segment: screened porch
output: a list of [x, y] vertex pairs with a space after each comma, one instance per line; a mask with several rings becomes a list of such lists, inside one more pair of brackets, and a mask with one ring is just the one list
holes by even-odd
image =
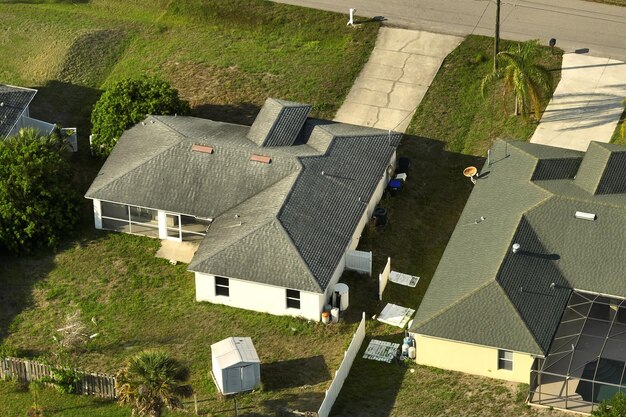
[[531, 375], [531, 391], [530, 402], [534, 404], [580, 412], [591, 413], [601, 401], [612, 398], [617, 392], [626, 392], [626, 301], [619, 299], [573, 291], [556, 333], [548, 354], [545, 360], [538, 359]]
[[146, 236], [156, 238], [184, 241], [200, 241], [205, 235], [210, 224], [210, 220], [195, 218], [197, 217], [175, 213], [170, 213], [148, 208], [102, 201], [100, 202], [102, 227], [103, 229]]

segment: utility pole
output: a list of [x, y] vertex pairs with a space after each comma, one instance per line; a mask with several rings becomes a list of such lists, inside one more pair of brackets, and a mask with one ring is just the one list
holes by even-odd
[[497, 55], [499, 51], [500, 35], [500, 18], [501, 0], [496, 0], [496, 14], [495, 31], [494, 54], [494, 72], [498, 71], [497, 70]]

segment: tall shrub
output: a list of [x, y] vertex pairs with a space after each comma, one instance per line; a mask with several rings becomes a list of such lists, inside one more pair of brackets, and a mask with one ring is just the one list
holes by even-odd
[[35, 129], [21, 129], [17, 135], [0, 142], [0, 245], [14, 253], [27, 252], [43, 247], [55, 247], [61, 237], [73, 229], [77, 218], [79, 197], [72, 184], [72, 170], [66, 158], [68, 144], [58, 135], [43, 136]]
[[138, 79], [127, 78], [114, 83], [105, 91], [95, 105], [91, 117], [93, 138], [92, 143], [92, 150], [99, 156], [106, 157], [112, 150], [122, 133], [127, 129], [143, 120], [147, 114], [158, 115], [187, 114], [190, 109], [187, 102], [179, 98], [178, 91], [170, 86], [166, 81], [153, 77], [145, 77]]

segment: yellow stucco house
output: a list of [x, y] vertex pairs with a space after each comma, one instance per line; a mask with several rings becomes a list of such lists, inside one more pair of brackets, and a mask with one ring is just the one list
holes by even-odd
[[626, 147], [594, 142], [583, 152], [520, 142], [506, 142], [498, 139], [492, 148], [410, 329], [416, 341], [417, 363], [506, 380], [530, 384], [530, 403], [588, 413], [602, 400], [626, 388]]

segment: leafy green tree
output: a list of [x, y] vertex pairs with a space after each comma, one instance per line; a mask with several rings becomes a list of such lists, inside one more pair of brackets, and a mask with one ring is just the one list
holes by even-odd
[[124, 131], [143, 120], [147, 114], [158, 115], [186, 114], [190, 111], [189, 104], [185, 101], [180, 99], [177, 90], [172, 88], [166, 81], [153, 77], [145, 77], [138, 79], [127, 78], [114, 83], [105, 91], [95, 105], [91, 115], [92, 129], [92, 149], [99, 156], [106, 157], [110, 153], [118, 139]]
[[188, 397], [192, 395], [192, 387], [186, 383], [189, 379], [189, 371], [165, 352], [161, 350], [150, 350], [141, 352], [131, 357], [128, 361], [127, 366], [118, 372], [116, 379], [116, 386], [119, 403], [132, 405], [132, 416], [139, 416], [160, 417], [164, 408], [173, 409], [182, 407], [181, 397]]
[[481, 91], [484, 98], [486, 89], [498, 79], [504, 79], [503, 99], [506, 104], [506, 96], [513, 91], [515, 95], [515, 115], [521, 114], [527, 117], [533, 109], [536, 120], [540, 118], [542, 103], [552, 92], [552, 77], [548, 69], [536, 62], [541, 53], [541, 47], [538, 40], [531, 40], [512, 47], [507, 51], [498, 52], [497, 58], [500, 63], [497, 70], [484, 77], [481, 86]]
[[42, 135], [37, 129], [20, 129], [17, 135], [0, 142], [0, 245], [13, 253], [28, 252], [43, 247], [55, 247], [61, 237], [73, 229], [78, 213], [79, 197], [72, 184], [72, 170], [66, 158], [68, 146], [67, 142], [56, 133], [48, 136]]
[[599, 417], [622, 417], [626, 416], [626, 397], [623, 393], [619, 392], [611, 399], [603, 401], [598, 407], [598, 408], [591, 413], [592, 416]]

